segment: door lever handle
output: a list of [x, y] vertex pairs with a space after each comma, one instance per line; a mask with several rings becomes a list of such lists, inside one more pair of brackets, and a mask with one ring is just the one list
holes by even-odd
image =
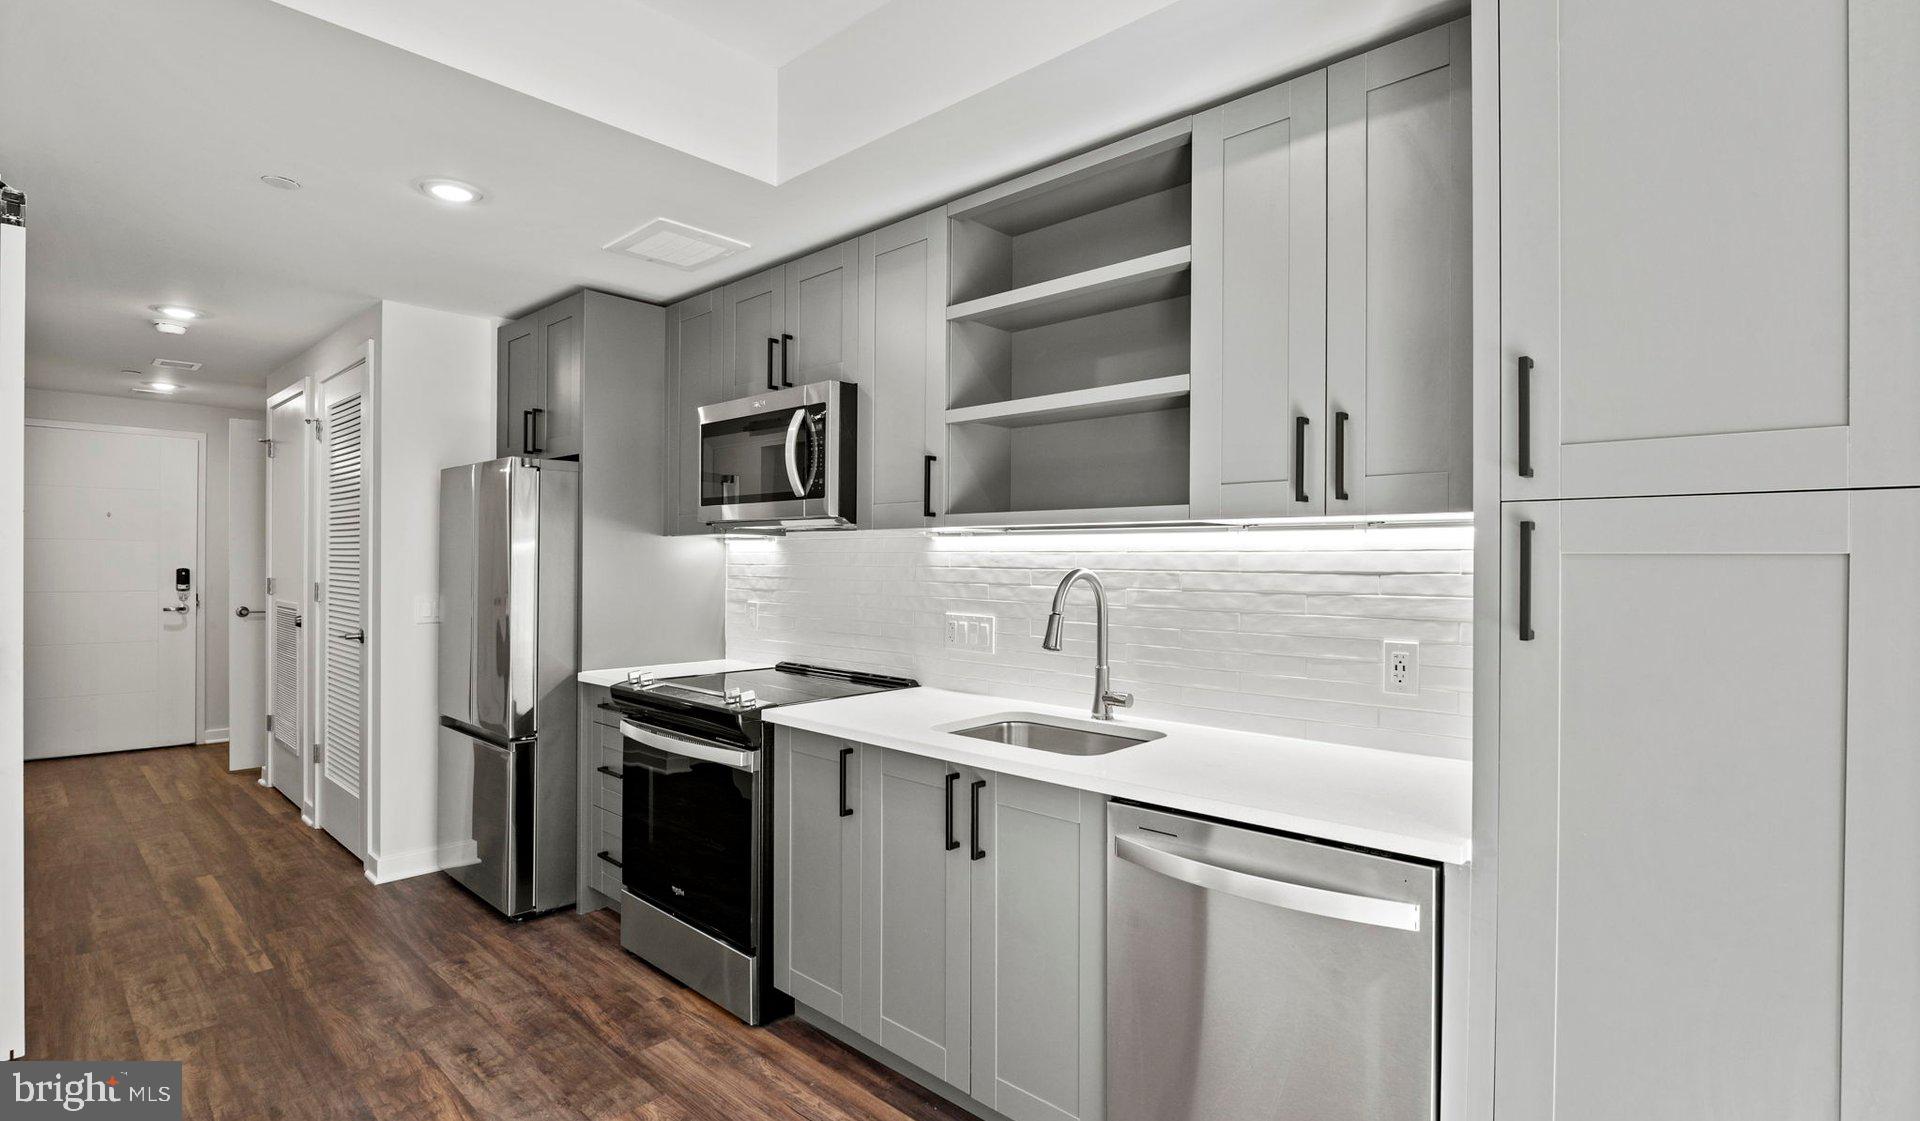
[[362, 629], [337, 636], [343, 639], [360, 643], [364, 645], [365, 641], [365, 631]]
[[174, 613], [183, 614], [188, 612], [189, 608], [184, 604], [173, 606], [163, 606], [160, 610], [164, 613]]

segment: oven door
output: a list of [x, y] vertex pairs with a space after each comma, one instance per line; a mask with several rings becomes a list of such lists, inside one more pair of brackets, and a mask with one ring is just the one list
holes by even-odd
[[759, 827], [763, 776], [760, 753], [694, 739], [623, 720], [623, 815], [622, 878], [626, 890], [665, 912], [749, 955], [756, 952], [757, 871], [762, 837]]
[[801, 519], [846, 519], [852, 515], [844, 484], [851, 466], [847, 435], [851, 433], [849, 383], [820, 382], [699, 409], [700, 439], [699, 500], [704, 524]]

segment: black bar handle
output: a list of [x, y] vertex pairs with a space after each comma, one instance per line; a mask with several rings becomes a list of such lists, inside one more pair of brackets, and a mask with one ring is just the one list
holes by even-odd
[[541, 422], [545, 410], [540, 408], [527, 409], [527, 417], [531, 434], [527, 437], [525, 450], [529, 454], [536, 454], [544, 450], [538, 443]]
[[1339, 410], [1335, 415], [1334, 444], [1334, 498], [1345, 502], [1350, 498], [1346, 486], [1346, 436], [1349, 413]]
[[1523, 355], [1517, 359], [1517, 384], [1516, 403], [1518, 476], [1531, 479], [1534, 475], [1531, 454], [1531, 383], [1534, 361], [1531, 357]]
[[1303, 503], [1309, 501], [1304, 479], [1306, 450], [1306, 432], [1310, 420], [1304, 415], [1296, 415], [1294, 422], [1294, 456], [1293, 469], [1294, 501]]
[[623, 868], [623, 864], [621, 860], [615, 858], [606, 850], [602, 850], [596, 854], [598, 858], [617, 868]]
[[1532, 641], [1535, 637], [1532, 620], [1532, 540], [1536, 525], [1532, 520], [1524, 520], [1519, 523], [1518, 624], [1518, 637], [1520, 641]]
[[933, 503], [933, 471], [938, 458], [935, 454], [925, 454], [923, 465], [923, 516], [927, 518], [933, 518], [937, 516]]
[[949, 772], [945, 779], [946, 788], [945, 807], [945, 849], [950, 852], [957, 849], [962, 845], [956, 835], [954, 803], [955, 787], [961, 776], [959, 772]]
[[780, 339], [769, 336], [767, 342], [766, 377], [768, 390], [776, 390], [780, 387], [776, 379], [775, 368], [775, 351], [780, 345]]
[[853, 816], [854, 811], [848, 802], [848, 760], [854, 753], [854, 747], [843, 747], [839, 753], [839, 817]]
[[600, 773], [607, 776], [618, 779], [623, 778], [623, 773], [604, 765], [601, 765], [595, 768]]
[[977, 779], [971, 784], [970, 797], [970, 830], [971, 846], [970, 859], [977, 862], [988, 854], [980, 845], [980, 795], [987, 782], [983, 779]]
[[795, 336], [788, 334], [783, 334], [780, 338], [780, 381], [783, 387], [793, 387], [789, 374], [789, 351]]
[[523, 410], [522, 437], [522, 453], [531, 452], [533, 446], [532, 423], [532, 409]]

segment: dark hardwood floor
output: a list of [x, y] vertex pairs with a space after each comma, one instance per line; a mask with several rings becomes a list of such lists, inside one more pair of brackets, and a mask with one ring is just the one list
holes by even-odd
[[794, 1019], [753, 1030], [620, 950], [612, 913], [564, 913], [521, 924], [507, 923], [438, 874], [374, 888], [356, 860], [325, 835], [302, 825], [293, 806], [247, 773], [225, 772], [226, 747], [220, 744], [27, 763], [28, 1045], [33, 1059], [182, 1059], [186, 1116], [212, 1118], [500, 1118], [737, 1121], [750, 1118], [868, 1121], [965, 1117], [960, 1111]]

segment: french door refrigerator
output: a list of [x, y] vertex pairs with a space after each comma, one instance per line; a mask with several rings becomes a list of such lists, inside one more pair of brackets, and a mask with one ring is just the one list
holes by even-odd
[[449, 876], [508, 917], [518, 918], [571, 905], [576, 901], [576, 698], [579, 544], [579, 464], [516, 457], [445, 469], [440, 486], [440, 584], [444, 608], [439, 630], [438, 835], [440, 864]]

